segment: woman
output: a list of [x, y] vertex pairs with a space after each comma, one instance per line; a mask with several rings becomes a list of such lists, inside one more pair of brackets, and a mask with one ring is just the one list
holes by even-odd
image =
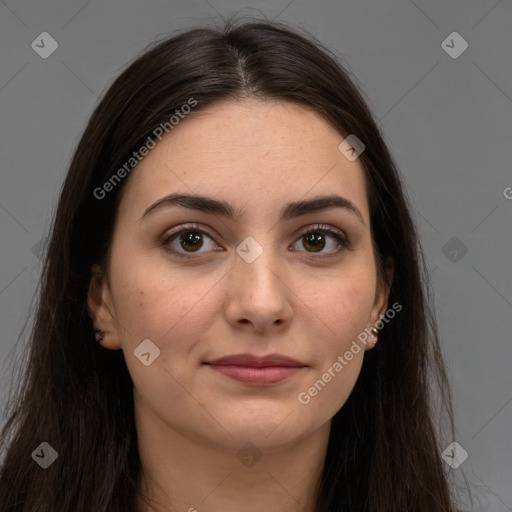
[[[273, 21], [227, 23], [223, 30], [195, 29], [161, 42], [142, 55], [117, 78], [93, 114], [73, 158], [60, 197], [42, 277], [42, 286], [23, 385], [2, 434], [1, 510], [50, 512], [217, 510], [453, 512], [454, 508], [441, 454], [454, 432], [450, 393], [428, 296], [424, 259], [400, 177], [365, 102], [348, 75], [319, 42]], [[452, 428], [449, 439], [441, 441], [430, 385], [439, 384], [439, 398]]]

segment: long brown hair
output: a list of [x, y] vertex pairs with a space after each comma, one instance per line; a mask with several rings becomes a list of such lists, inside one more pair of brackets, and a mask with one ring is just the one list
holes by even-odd
[[[399, 303], [404, 309], [381, 330], [377, 346], [365, 355], [360, 375], [348, 400], [333, 418], [324, 470], [318, 485], [317, 512], [336, 511], [453, 512], [454, 507], [444, 462], [441, 458], [441, 418], [448, 418], [449, 440], [455, 439], [451, 393], [442, 357], [422, 250], [399, 173], [354, 78], [321, 43], [312, 36], [279, 23], [262, 20], [240, 22], [230, 18], [223, 28], [196, 28], [154, 43], [114, 81], [93, 113], [77, 147], [60, 194], [42, 272], [35, 319], [29, 339], [27, 362], [0, 439], [4, 459], [0, 475], [0, 509], [4, 512], [126, 512], [134, 509], [141, 470], [134, 419], [133, 385], [121, 351], [106, 351], [94, 341], [92, 324], [85, 305], [93, 263], [107, 266], [120, 194], [129, 175], [99, 201], [93, 190], [103, 186], [157, 128], [193, 97], [199, 110], [218, 100], [248, 97], [296, 100], [317, 110], [344, 135], [355, 134], [366, 146], [359, 158], [365, 172], [373, 242], [381, 278], [386, 257], [392, 257], [395, 269], [388, 304]], [[35, 463], [31, 454], [44, 441], [57, 451], [59, 457], [45, 470]]]

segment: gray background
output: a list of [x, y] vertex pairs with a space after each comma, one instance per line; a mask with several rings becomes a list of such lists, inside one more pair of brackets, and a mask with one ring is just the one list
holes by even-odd
[[[17, 340], [26, 321], [39, 276], [41, 241], [47, 236], [57, 197], [74, 149], [92, 109], [108, 85], [133, 57], [158, 36], [236, 12], [254, 16], [265, 15], [294, 23], [317, 35], [357, 76], [403, 174], [419, 226], [434, 290], [439, 328], [453, 386], [458, 434], [457, 441], [470, 455], [459, 468], [449, 470], [468, 477], [476, 500], [467, 510], [512, 511], [512, 374], [510, 367], [512, 352], [512, 287], [511, 256], [512, 172], [509, 158], [512, 135], [512, 1], [369, 0], [308, 2], [304, 0], [243, 2], [239, 0], [145, 1], [22, 1], [8, 0], [0, 2], [0, 172], [0, 312], [3, 331], [0, 344], [2, 405], [6, 402], [13, 357], [22, 351]], [[60, 46], [48, 59], [42, 59], [30, 45], [43, 32], [49, 32]], [[456, 30], [470, 45], [458, 58], [452, 58], [440, 44]], [[448, 42], [457, 51], [459, 42]]]

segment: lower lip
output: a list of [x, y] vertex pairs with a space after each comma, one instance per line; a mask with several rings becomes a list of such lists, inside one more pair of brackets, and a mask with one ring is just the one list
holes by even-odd
[[222, 365], [208, 365], [214, 370], [226, 376], [243, 383], [262, 386], [275, 384], [291, 378], [302, 370], [302, 367], [285, 367], [283, 366], [261, 367], [262, 368], [233, 365]]

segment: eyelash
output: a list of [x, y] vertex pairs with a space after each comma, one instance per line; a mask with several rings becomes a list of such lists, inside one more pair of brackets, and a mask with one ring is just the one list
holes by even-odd
[[[339, 243], [340, 247], [329, 254], [321, 253], [318, 255], [321, 257], [331, 256], [336, 255], [345, 250], [351, 250], [351, 243], [349, 239], [340, 232], [328, 225], [317, 224], [300, 234], [297, 240], [312, 233], [321, 233], [330, 235]], [[168, 245], [172, 238], [181, 233], [193, 231], [206, 235], [213, 240], [213, 236], [206, 231], [202, 229], [196, 224], [188, 224], [190, 225], [181, 226], [167, 234], [162, 241], [162, 246], [164, 246], [168, 252], [175, 254], [179, 257], [186, 259], [194, 258], [197, 253], [182, 253], [168, 247]], [[315, 254], [317, 253], [305, 251], [309, 254]]]

